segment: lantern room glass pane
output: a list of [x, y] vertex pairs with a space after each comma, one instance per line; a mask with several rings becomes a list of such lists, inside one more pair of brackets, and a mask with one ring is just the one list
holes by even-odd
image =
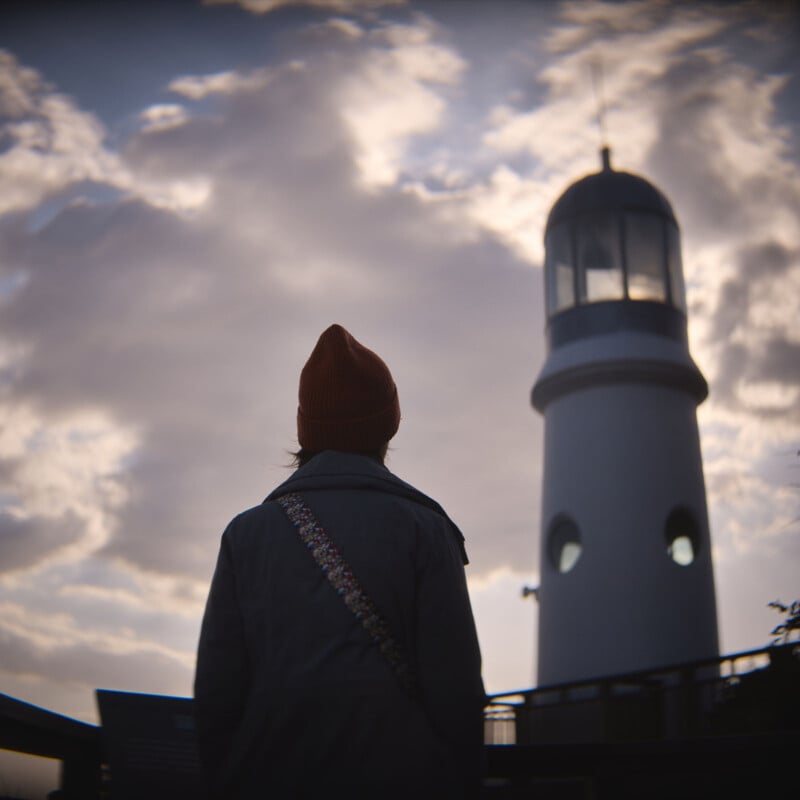
[[628, 297], [632, 300], [641, 300], [665, 302], [668, 300], [665, 231], [665, 223], [662, 218], [652, 214], [638, 213], [626, 213], [625, 218], [625, 235], [628, 277]]
[[618, 219], [616, 215], [609, 213], [591, 213], [581, 218], [577, 225], [578, 277], [581, 302], [592, 302], [621, 299], [624, 297], [624, 288]]
[[672, 304], [681, 311], [686, 312], [686, 299], [682, 263], [679, 232], [677, 226], [667, 222], [666, 226], [667, 246], [667, 261], [670, 284], [670, 295]]
[[546, 240], [546, 274], [547, 296], [547, 311], [550, 315], [575, 305], [574, 284], [574, 270], [568, 224], [562, 224], [556, 226], [549, 231]]

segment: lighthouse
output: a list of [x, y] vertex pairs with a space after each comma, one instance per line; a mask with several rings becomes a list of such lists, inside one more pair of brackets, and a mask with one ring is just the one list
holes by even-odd
[[602, 169], [571, 184], [552, 207], [545, 228], [545, 270], [548, 355], [531, 393], [532, 405], [544, 416], [544, 452], [541, 527], [538, 647], [538, 686], [627, 673], [717, 657], [719, 651], [712, 555], [696, 409], [707, 395], [707, 383], [689, 353], [679, 228], [670, 203], [658, 189], [642, 177], [612, 169], [608, 148], [602, 150]]

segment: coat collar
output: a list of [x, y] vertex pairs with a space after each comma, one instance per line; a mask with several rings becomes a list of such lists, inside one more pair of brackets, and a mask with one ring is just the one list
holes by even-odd
[[316, 455], [269, 494], [264, 502], [268, 502], [284, 494], [312, 490], [351, 489], [383, 492], [400, 496], [424, 506], [444, 517], [455, 532], [464, 562], [468, 563], [462, 533], [437, 502], [396, 476], [376, 460], [362, 455], [329, 450]]

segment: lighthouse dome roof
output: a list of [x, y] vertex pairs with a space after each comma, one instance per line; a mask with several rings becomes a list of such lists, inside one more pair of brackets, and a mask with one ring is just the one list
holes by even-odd
[[[581, 178], [565, 191], [550, 210], [545, 232], [545, 274], [546, 306], [553, 342], [560, 337], [558, 332], [567, 325], [567, 317], [581, 320], [579, 327], [586, 334], [585, 320], [609, 313], [614, 326], [621, 324], [622, 315], [627, 315], [626, 325], [633, 325], [644, 314], [648, 317], [664, 316], [663, 310], [647, 310], [642, 304], [665, 306], [683, 315], [686, 309], [678, 225], [670, 202], [655, 186], [640, 176], [612, 169], [608, 148], [603, 148], [601, 171]], [[596, 308], [615, 303], [613, 312]], [[685, 327], [685, 319], [676, 319], [676, 324]], [[562, 317], [566, 320], [557, 323], [552, 320]]]
[[645, 179], [637, 175], [622, 171], [617, 171], [611, 168], [607, 149], [603, 154], [603, 169], [599, 172], [591, 174], [579, 180], [566, 189], [551, 209], [547, 222], [546, 229], [568, 218], [573, 218], [586, 213], [605, 211], [636, 211], [659, 215], [678, 225], [670, 203], [663, 193]]

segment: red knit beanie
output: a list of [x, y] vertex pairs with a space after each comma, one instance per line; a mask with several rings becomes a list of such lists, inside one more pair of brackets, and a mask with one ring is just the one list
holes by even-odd
[[303, 449], [315, 452], [328, 449], [347, 451], [377, 451], [393, 437], [399, 427], [400, 413], [397, 390], [389, 369], [379, 356], [362, 345], [342, 326], [334, 324], [322, 333], [300, 375], [297, 421], [298, 442]]

